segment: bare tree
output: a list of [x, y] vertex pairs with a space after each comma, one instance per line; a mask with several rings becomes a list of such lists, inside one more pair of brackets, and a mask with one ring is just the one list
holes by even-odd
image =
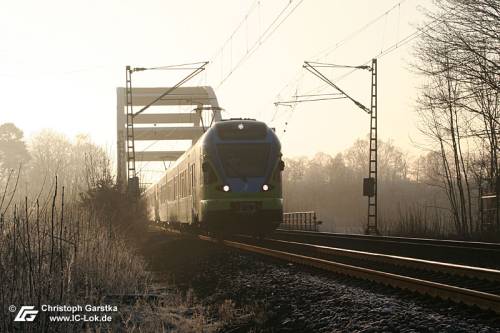
[[[441, 159], [441, 174], [443, 187], [448, 197], [457, 231], [465, 237], [479, 228], [474, 206], [478, 183], [478, 174], [485, 174], [493, 188], [498, 178], [498, 127], [500, 79], [500, 3], [495, 0], [436, 0], [438, 11], [428, 13], [429, 23], [422, 30], [422, 36], [415, 51], [417, 59], [416, 69], [427, 79], [418, 100], [421, 129], [433, 142], [432, 150], [439, 152]], [[487, 158], [488, 163], [478, 163], [478, 158]], [[478, 149], [484, 150], [487, 154], [477, 154]], [[486, 170], [479, 172], [475, 169], [479, 166]]]

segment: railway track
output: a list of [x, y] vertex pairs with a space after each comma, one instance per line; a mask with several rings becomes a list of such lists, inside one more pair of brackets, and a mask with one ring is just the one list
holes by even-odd
[[500, 244], [496, 243], [472, 242], [430, 239], [363, 235], [357, 234], [344, 234], [320, 232], [297, 231], [283, 230], [278, 229], [271, 237], [282, 240], [300, 242], [306, 242], [312, 244], [328, 246], [339, 248], [401, 256], [464, 265], [496, 269], [500, 269]]
[[260, 241], [244, 236], [240, 236], [225, 240], [218, 239], [198, 234], [199, 239], [222, 244], [226, 246], [312, 267], [382, 284], [459, 303], [463, 303], [500, 313], [500, 271], [496, 270], [404, 257], [337, 248], [327, 246], [268, 238]]

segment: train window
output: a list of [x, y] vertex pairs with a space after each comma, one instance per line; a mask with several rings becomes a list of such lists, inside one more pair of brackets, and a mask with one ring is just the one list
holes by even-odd
[[197, 185], [202, 185], [203, 183], [203, 171], [201, 169], [201, 163], [200, 163], [198, 168], [198, 172], [199, 178], [197, 180]]
[[182, 174], [182, 197], [185, 197], [186, 195], [186, 178], [185, 171], [183, 171]]
[[226, 144], [218, 144], [217, 147], [224, 171], [227, 177], [239, 178], [252, 177], [260, 177], [264, 176], [269, 163], [270, 147], [269, 143], [247, 143], [243, 144], [235, 143], [228, 143]]
[[183, 197], [186, 197], [186, 171], [183, 171], [183, 174], [182, 172], [183, 176], [182, 184], [183, 190]]
[[207, 162], [203, 162], [202, 168], [203, 172], [203, 183], [206, 184], [211, 184], [217, 181], [217, 177], [211, 165]]
[[188, 165], [188, 168], [186, 172], [187, 172], [187, 195], [189, 196], [191, 193], [191, 165]]
[[170, 199], [170, 182], [167, 182], [166, 189], [166, 191], [167, 201], [171, 200]]
[[194, 189], [194, 187], [196, 183], [195, 171], [196, 169], [195, 170], [195, 165], [194, 163], [191, 167], [191, 185]]
[[170, 201], [174, 200], [174, 196], [173, 183], [171, 179], [168, 183], [168, 193], [169, 201]]
[[186, 182], [185, 171], [183, 171], [182, 174], [182, 197], [185, 197], [186, 195], [186, 188], [185, 184]]

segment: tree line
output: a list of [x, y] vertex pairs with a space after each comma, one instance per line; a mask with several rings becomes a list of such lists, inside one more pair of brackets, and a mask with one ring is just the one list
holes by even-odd
[[[325, 231], [344, 232], [364, 232], [367, 218], [367, 197], [363, 197], [362, 179], [367, 177], [368, 165], [368, 149], [369, 143], [367, 139], [358, 139], [349, 149], [333, 156], [321, 152], [310, 158], [305, 157], [286, 159], [286, 167], [283, 175], [284, 211], [300, 211], [315, 210], [322, 222], [321, 229]], [[434, 172], [427, 163], [422, 163], [421, 158], [412, 159], [392, 142], [379, 140], [379, 164], [378, 187], [379, 215], [379, 229], [385, 233], [425, 236], [450, 234], [454, 230], [443, 222], [446, 215], [446, 201], [440, 189], [427, 185]]]
[[[145, 293], [148, 287], [149, 277], [145, 262], [138, 252], [145, 236], [146, 224], [145, 211], [140, 203], [135, 203], [117, 188], [112, 177], [108, 155], [102, 148], [96, 145], [86, 136], [79, 135], [73, 141], [60, 134], [47, 130], [42, 131], [25, 143], [22, 131], [13, 124], [7, 123], [0, 126], [0, 331], [23, 331], [36, 332], [60, 330], [65, 331], [75, 331], [84, 328], [78, 323], [51, 323], [45, 313], [40, 313], [35, 322], [28, 327], [13, 321], [14, 313], [8, 310], [9, 305], [31, 304], [40, 309], [40, 304], [97, 304], [108, 294]], [[97, 323], [96, 329], [110, 330], [109, 325]]]
[[[500, 2], [496, 0], [435, 0], [436, 10], [426, 12], [427, 21], [420, 29], [420, 36], [413, 51], [415, 58], [413, 68], [424, 79], [417, 96], [418, 127], [426, 139], [419, 145], [423, 150], [420, 156], [411, 160], [390, 142], [380, 142], [379, 163], [379, 196], [381, 228], [392, 232], [425, 234], [430, 232], [452, 234], [461, 238], [483, 237], [487, 235], [499, 237], [500, 229], [499, 198], [497, 194], [500, 188], [499, 159], [500, 71]], [[366, 215], [366, 198], [361, 197], [361, 181], [368, 171], [368, 149], [366, 140], [358, 140], [349, 150], [335, 156], [320, 154], [311, 159], [301, 158], [289, 160], [285, 178], [285, 206], [287, 210], [317, 209], [326, 221], [324, 228], [353, 228], [359, 230]]]

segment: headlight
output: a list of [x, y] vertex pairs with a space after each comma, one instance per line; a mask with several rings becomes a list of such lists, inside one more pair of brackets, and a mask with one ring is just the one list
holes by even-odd
[[262, 186], [262, 190], [264, 191], [268, 191], [269, 189], [269, 185], [265, 184]]
[[230, 191], [230, 187], [228, 185], [224, 185], [222, 188], [224, 192], [229, 192]]

